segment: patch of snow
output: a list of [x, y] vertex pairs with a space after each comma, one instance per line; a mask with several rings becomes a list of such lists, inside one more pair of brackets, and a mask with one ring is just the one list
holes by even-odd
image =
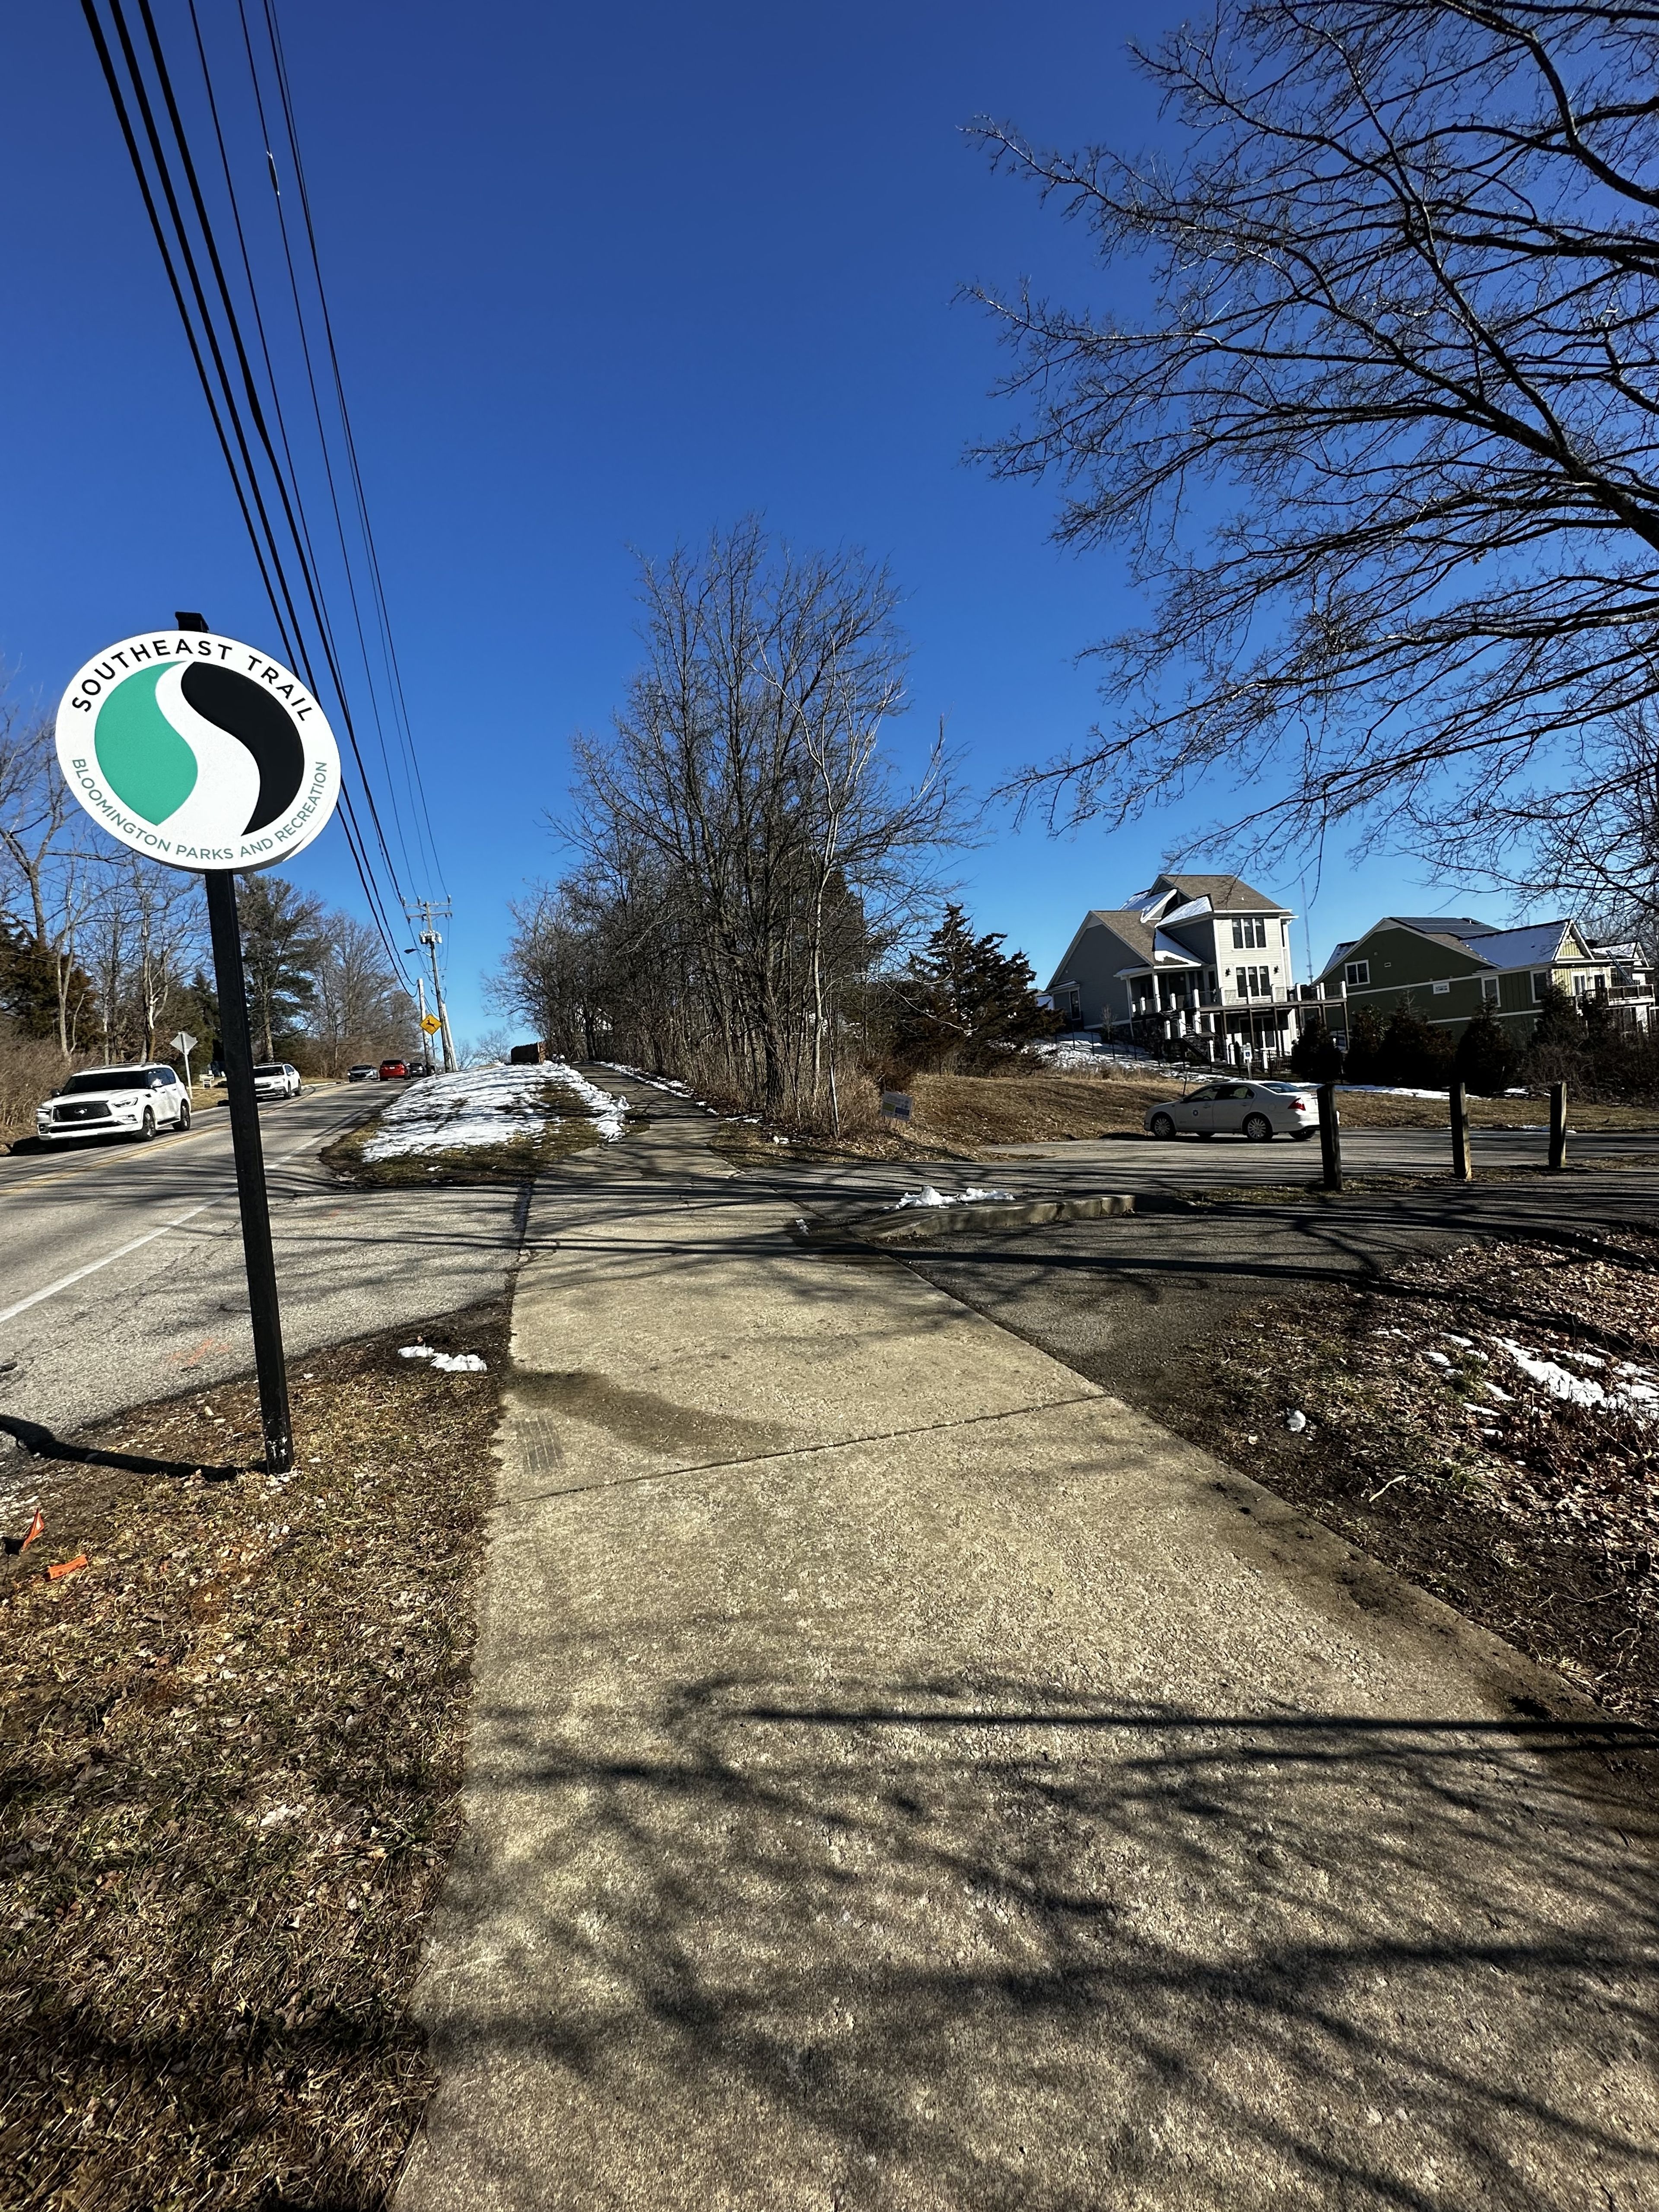
[[547, 1063], [482, 1069], [431, 1078], [414, 1085], [385, 1113], [377, 1133], [362, 1149], [365, 1161], [493, 1145], [519, 1134], [538, 1134], [561, 1118], [548, 1109], [542, 1092], [550, 1081], [574, 1091], [592, 1111], [595, 1127], [606, 1141], [622, 1136], [625, 1103], [597, 1087], [562, 1060]]
[[1287, 1413], [1285, 1423], [1285, 1427], [1291, 1433], [1302, 1433], [1308, 1425], [1307, 1418], [1304, 1413], [1299, 1409], [1295, 1409]]
[[920, 1191], [907, 1191], [886, 1210], [899, 1210], [908, 1207], [941, 1207], [967, 1203], [1013, 1200], [1017, 1194], [1005, 1189], [972, 1186], [954, 1195], [945, 1194], [932, 1186], [926, 1186]]
[[447, 1372], [487, 1372], [487, 1363], [477, 1353], [445, 1354], [422, 1344], [400, 1348], [400, 1357], [426, 1358], [437, 1370]]
[[1104, 1055], [1097, 1042], [1085, 1037], [1060, 1037], [1039, 1041], [1035, 1048], [1037, 1054], [1048, 1066], [1060, 1070], [1096, 1065]]
[[1659, 1389], [1644, 1382], [1626, 1382], [1609, 1389], [1590, 1376], [1574, 1374], [1559, 1364], [1507, 1339], [1494, 1339], [1528, 1377], [1554, 1397], [1587, 1407], [1605, 1407], [1613, 1411], [1633, 1413], [1649, 1419], [1659, 1419]]
[[1447, 1101], [1449, 1094], [1444, 1090], [1431, 1090], [1370, 1085], [1342, 1084], [1336, 1086], [1338, 1091], [1361, 1094], [1425, 1100]]
[[1449, 1342], [1466, 1352], [1473, 1349], [1473, 1340], [1453, 1333], [1442, 1331], [1443, 1340]]
[[1452, 1368], [1453, 1363], [1446, 1354], [1432, 1349], [1426, 1349], [1424, 1355], [1428, 1360], [1443, 1369], [1449, 1370]]

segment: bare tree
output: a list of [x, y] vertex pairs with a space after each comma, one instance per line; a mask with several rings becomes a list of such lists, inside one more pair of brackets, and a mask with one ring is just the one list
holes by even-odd
[[705, 554], [642, 565], [647, 656], [610, 739], [580, 741], [573, 807], [562, 830], [580, 865], [514, 908], [514, 933], [493, 1000], [562, 1051], [646, 1061], [773, 1111], [838, 1115], [836, 1064], [845, 1000], [936, 890], [939, 851], [962, 834], [942, 738], [914, 787], [899, 788], [879, 749], [886, 720], [902, 707], [902, 647], [892, 619], [896, 593], [886, 574], [856, 555], [794, 556], [749, 521], [712, 540]]
[[887, 573], [856, 554], [798, 555], [770, 543], [752, 519], [712, 539], [705, 553], [641, 564], [646, 657], [609, 739], [579, 739], [573, 806], [562, 830], [582, 863], [555, 895], [521, 912], [502, 1004], [553, 1013], [593, 1047], [596, 1022], [614, 1039], [645, 1040], [663, 1062], [771, 1111], [814, 1109], [832, 1063], [840, 978], [863, 971], [933, 888], [938, 851], [960, 832], [949, 765], [939, 747], [914, 788], [897, 790], [877, 748], [883, 723], [902, 706], [903, 647], [893, 618], [898, 593]]
[[205, 939], [205, 911], [199, 878], [160, 866], [125, 850], [119, 850], [98, 866], [84, 929], [85, 962], [94, 979], [102, 1054], [107, 1060], [155, 1058], [191, 983]]
[[1146, 313], [981, 290], [1013, 349], [1024, 421], [984, 455], [1004, 475], [1053, 475], [1067, 487], [1056, 534], [1073, 546], [1119, 545], [1155, 604], [1147, 624], [1098, 646], [1111, 715], [1070, 756], [1027, 770], [1016, 788], [1059, 817], [1122, 821], [1214, 770], [1256, 792], [1228, 833], [1260, 848], [1305, 841], [1346, 816], [1391, 820], [1443, 863], [1527, 877], [1527, 853], [1594, 805], [1625, 758], [1632, 714], [1655, 694], [1659, 588], [1659, 9], [1558, 0], [1242, 0], [1138, 58], [1181, 140], [1176, 159], [1041, 152], [1001, 125], [975, 126], [997, 164], [1020, 172], [1091, 232], [1118, 302], [1151, 295]]
[[416, 1019], [415, 1005], [388, 962], [378, 932], [371, 926], [338, 910], [322, 915], [314, 924], [314, 994], [308, 1015], [308, 1030], [325, 1073], [338, 1077], [355, 1062], [404, 1051]]
[[89, 863], [90, 825], [58, 769], [51, 719], [27, 713], [15, 700], [0, 698], [0, 913], [15, 912], [39, 954], [51, 962], [54, 973], [59, 1050], [66, 1060], [76, 1048], [82, 1006], [78, 1004], [76, 937], [96, 891], [96, 869]]

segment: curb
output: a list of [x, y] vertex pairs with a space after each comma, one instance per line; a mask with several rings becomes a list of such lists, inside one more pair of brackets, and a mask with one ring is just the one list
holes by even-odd
[[1005, 1230], [1071, 1220], [1091, 1220], [1134, 1213], [1136, 1199], [1130, 1193], [1024, 1200], [983, 1200], [943, 1206], [916, 1207], [818, 1225], [807, 1233], [812, 1238], [853, 1236], [866, 1243], [884, 1245], [916, 1241], [929, 1235], [970, 1230]]

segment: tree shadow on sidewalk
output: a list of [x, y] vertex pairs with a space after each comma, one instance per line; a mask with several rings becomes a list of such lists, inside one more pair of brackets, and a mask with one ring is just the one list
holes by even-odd
[[[565, 1711], [554, 1736], [528, 1716], [497, 1711], [480, 1729], [483, 1818], [461, 1873], [451, 1956], [469, 1959], [430, 2008], [451, 2109], [481, 2171], [511, 2154], [478, 2080], [507, 2080], [550, 2142], [583, 2147], [541, 2176], [537, 2203], [886, 2207], [1528, 2206], [1652, 2203], [1659, 2189], [1652, 1823], [1632, 1759], [1650, 1740], [1612, 1724], [1384, 1721], [1286, 1711], [1218, 1717], [1079, 1697], [1060, 1682], [998, 1678], [858, 1680], [802, 1662], [682, 1678], [659, 1644], [636, 1706]], [[491, 1793], [520, 1842], [492, 1850]], [[708, 1626], [675, 1638], [688, 1661]]]

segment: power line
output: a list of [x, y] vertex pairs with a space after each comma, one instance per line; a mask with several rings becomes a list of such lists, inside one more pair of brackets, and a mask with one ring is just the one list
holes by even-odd
[[289, 150], [291, 154], [336, 394], [383, 640], [409, 766], [419, 800], [428, 852], [439, 884], [447, 892], [419, 761], [409, 720], [406, 698], [390, 620], [378, 553], [368, 507], [321, 268], [283, 47], [272, 0], [262, 0]]
[[[192, 203], [218, 289], [257, 433], [276, 483], [305, 589], [366, 798], [381, 854], [396, 887], [397, 875], [358, 742], [328, 617], [324, 610], [308, 551], [308, 532], [295, 518], [296, 484], [292, 499], [268, 428], [244, 340], [155, 22], [150, 0], [137, 0]], [[316, 680], [307, 658], [301, 664], [313, 690]], [[118, 21], [122, 0], [109, 0]]]
[[[131, 100], [94, 0], [81, 1], [286, 656], [317, 690], [302, 611], [308, 612], [345, 730], [379, 854], [392, 888], [386, 898], [349, 787], [342, 790], [342, 827], [378, 933], [396, 973], [409, 985], [390, 912], [406, 903], [357, 735], [321, 578], [215, 91], [193, 2], [190, 12], [270, 404], [268, 417], [149, 1], [137, 0], [153, 70], [184, 181], [179, 190], [121, 0], [104, 0], [131, 87]], [[410, 865], [333, 476], [301, 301], [283, 222], [283, 244], [347, 583], [404, 867]], [[392, 672], [406, 782], [419, 771], [390, 636], [389, 624], [331, 328], [328, 346], [388, 665]], [[223, 344], [182, 202], [186, 198], [194, 216], [226, 332]], [[280, 526], [264, 495], [254, 448], [262, 453], [280, 513]], [[298, 149], [284, 81], [283, 107], [297, 172]], [[420, 799], [434, 866], [437, 855], [422, 787]], [[307, 225], [320, 296], [320, 273], [307, 206]], [[283, 70], [274, 19], [267, 21], [280, 77]], [[289, 576], [284, 539], [300, 581], [297, 592]], [[253, 88], [264, 116], [256, 69]]]

